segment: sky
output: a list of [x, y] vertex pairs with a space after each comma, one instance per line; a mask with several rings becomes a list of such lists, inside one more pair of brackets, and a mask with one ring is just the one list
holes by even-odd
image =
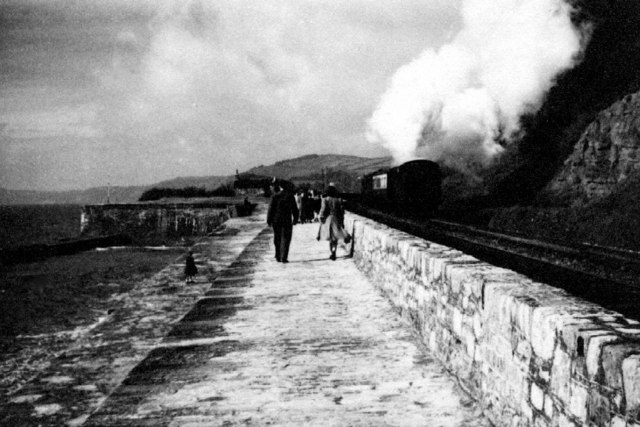
[[445, 0], [217, 0], [4, 0], [0, 5], [0, 187], [12, 189], [64, 190], [106, 185], [140, 185], [180, 176], [228, 175], [251, 167], [308, 154], [336, 153], [372, 157], [390, 155], [384, 144], [367, 141], [368, 121], [398, 68], [418, 58], [422, 52], [450, 42], [461, 29], [460, 1]]

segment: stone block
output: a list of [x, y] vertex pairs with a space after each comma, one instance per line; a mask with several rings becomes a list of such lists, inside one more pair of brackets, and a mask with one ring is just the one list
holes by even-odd
[[431, 330], [431, 331], [429, 334], [429, 349], [433, 351], [434, 350], [437, 348], [437, 338], [436, 340], [437, 334], [435, 330]]
[[619, 327], [615, 328], [616, 332], [625, 335], [626, 338], [636, 338], [640, 337], [640, 331], [637, 327], [621, 326], [623, 327]]
[[549, 427], [549, 424], [545, 418], [539, 416], [535, 418], [534, 421], [533, 427]]
[[524, 333], [526, 337], [530, 339], [531, 335], [532, 321], [533, 310], [535, 309], [535, 305], [528, 304], [524, 301], [517, 301], [517, 311], [516, 320], [518, 328]]
[[622, 363], [622, 372], [624, 393], [626, 404], [626, 412], [636, 417], [640, 412], [640, 354], [636, 354], [626, 358]]
[[537, 384], [533, 383], [531, 384], [530, 399], [531, 403], [536, 410], [542, 411], [544, 407], [544, 397], [545, 399], [544, 391]]
[[414, 292], [414, 298], [418, 306], [422, 307], [424, 306], [427, 299], [427, 292], [420, 282], [420, 284], [415, 285]]
[[474, 275], [468, 286], [471, 291], [471, 295], [477, 300], [481, 300], [483, 295], [484, 283], [484, 279], [483, 275], [479, 273], [479, 274]]
[[611, 420], [610, 427], [626, 427], [627, 425], [625, 419], [619, 416], [616, 416]]
[[566, 405], [569, 403], [570, 399], [571, 364], [571, 359], [568, 354], [558, 347], [554, 353], [553, 362], [551, 371], [550, 386], [551, 392]]
[[614, 389], [623, 389], [622, 376], [622, 366], [623, 360], [627, 358], [630, 354], [636, 353], [640, 353], [640, 344], [620, 342], [622, 343], [612, 343], [603, 346], [601, 353], [602, 363], [602, 367], [604, 375], [604, 385]]
[[565, 415], [561, 414], [558, 419], [558, 427], [578, 427], [574, 422]]
[[509, 290], [517, 286], [514, 282], [497, 281], [485, 280], [484, 287], [484, 291], [485, 311], [496, 311], [499, 309], [501, 300]]
[[472, 321], [474, 336], [475, 334], [476, 338], [480, 338], [481, 337], [483, 332], [482, 319], [481, 315], [479, 313], [475, 313]]
[[430, 261], [431, 280], [438, 280], [442, 278], [448, 260], [440, 258], [432, 258]]
[[533, 420], [533, 410], [529, 403], [525, 400], [524, 399], [521, 403], [521, 408], [520, 406], [521, 413], [523, 416], [527, 421], [528, 422], [524, 425], [531, 425]]
[[461, 312], [456, 308], [455, 307], [452, 311], [452, 321], [453, 331], [456, 335], [461, 336], [462, 336], [462, 332], [463, 316]]
[[[520, 427], [523, 425], [523, 421], [522, 417], [516, 415], [512, 417], [511, 416], [510, 422], [509, 424], [505, 424], [505, 425], [509, 425], [511, 427]], [[525, 425], [527, 424], [526, 420], [524, 420]]]
[[467, 354], [470, 358], [475, 359], [475, 352], [476, 348], [475, 337], [473, 333], [470, 329], [465, 329], [464, 332], [464, 340], [466, 348]]
[[602, 348], [608, 343], [616, 341], [618, 337], [614, 335], [602, 335], [596, 336], [590, 338], [587, 345], [586, 358], [586, 365], [588, 378], [593, 381], [599, 373]]
[[571, 396], [570, 398], [569, 409], [573, 416], [574, 416], [584, 424], [587, 420], [589, 391], [586, 387], [581, 384], [573, 382], [570, 386], [570, 390]]
[[503, 373], [506, 384], [504, 389], [502, 389], [503, 399], [507, 402], [512, 402], [512, 407], [517, 407], [517, 403], [522, 401], [529, 402], [530, 382], [527, 373], [521, 369], [518, 365], [507, 360], [504, 365], [504, 369]]
[[462, 288], [462, 284], [467, 278], [468, 273], [466, 269], [459, 267], [461, 266], [453, 265], [449, 265], [445, 268], [446, 272], [446, 276], [449, 282], [451, 291], [455, 294], [459, 294]]
[[544, 410], [545, 415], [550, 419], [553, 419], [554, 413], [554, 405], [553, 400], [550, 395], [545, 395]]
[[520, 340], [517, 345], [515, 353], [523, 362], [523, 363], [528, 364], [532, 354], [532, 350], [531, 346], [529, 342], [525, 340]]
[[588, 420], [590, 425], [605, 426], [611, 421], [612, 405], [610, 400], [607, 396], [600, 394], [596, 388], [591, 388], [588, 399]]
[[553, 357], [556, 340], [556, 327], [561, 315], [557, 312], [557, 308], [553, 307], [539, 307], [534, 310], [532, 320], [531, 337], [532, 347], [536, 356], [544, 360], [549, 360]]

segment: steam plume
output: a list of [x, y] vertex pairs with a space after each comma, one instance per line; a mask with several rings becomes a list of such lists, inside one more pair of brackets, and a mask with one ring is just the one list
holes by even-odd
[[583, 45], [582, 32], [571, 23], [571, 7], [562, 0], [463, 0], [462, 7], [463, 28], [450, 43], [436, 50], [428, 49], [413, 61], [397, 70], [386, 93], [382, 97], [376, 110], [369, 119], [368, 138], [371, 142], [382, 143], [392, 154], [398, 163], [420, 156], [441, 162], [468, 172], [470, 167], [486, 166], [503, 149], [503, 145], [516, 139], [520, 131], [519, 118], [525, 113], [536, 112], [558, 74], [574, 65]]

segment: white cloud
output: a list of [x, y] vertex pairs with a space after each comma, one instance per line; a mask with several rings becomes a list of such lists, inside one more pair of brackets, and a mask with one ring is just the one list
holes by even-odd
[[[8, 0], [41, 11], [32, 16], [49, 16], [52, 11], [67, 18], [56, 23], [53, 50], [38, 57], [38, 72], [21, 81], [33, 88], [47, 87], [46, 96], [36, 102], [24, 92], [21, 111], [0, 103], [0, 113], [17, 136], [33, 136], [26, 129], [40, 129], [37, 134], [73, 135], [87, 137], [88, 147], [100, 139], [101, 155], [111, 160], [93, 168], [92, 184], [100, 184], [116, 165], [119, 171], [133, 171], [124, 183], [147, 182], [179, 175], [228, 174], [240, 169], [297, 155], [334, 152], [365, 155], [384, 155], [386, 150], [367, 144], [364, 135], [366, 117], [370, 114], [391, 73], [426, 47], [443, 43], [459, 25], [455, 1], [434, 0], [430, 1], [406, 0], [392, 2], [308, 0], [230, 1], [124, 1]], [[36, 41], [50, 31], [48, 20], [36, 19], [28, 28], [18, 29], [16, 34], [33, 34]], [[13, 44], [11, 59], [28, 70], [29, 60], [21, 46]], [[75, 161], [91, 163], [96, 159], [88, 150], [76, 152]], [[65, 118], [67, 109], [91, 112], [80, 120]], [[56, 99], [53, 88], [75, 93]], [[27, 155], [23, 151], [14, 155], [15, 162], [27, 162]], [[81, 56], [75, 52], [84, 46], [92, 46]], [[45, 158], [33, 172], [46, 169]], [[75, 158], [60, 154], [55, 162]], [[71, 169], [52, 163], [49, 169]], [[65, 150], [59, 138], [50, 141]], [[44, 45], [34, 47], [44, 53]], [[56, 75], [44, 75], [54, 69]]]
[[[349, 129], [333, 128], [333, 123], [342, 122], [341, 114], [361, 116], [370, 109], [386, 77], [385, 72], [393, 69], [399, 62], [414, 55], [419, 46], [430, 43], [430, 34], [440, 35], [442, 29], [417, 28], [422, 22], [442, 22], [433, 16], [439, 12], [450, 22], [451, 7], [439, 1], [429, 3], [410, 1], [400, 3], [393, 7], [369, 1], [347, 2], [306, 2], [283, 0], [265, 2], [243, 1], [225, 1], [213, 3], [187, 2], [165, 2], [151, 26], [151, 33], [138, 69], [130, 74], [118, 68], [110, 77], [120, 95], [126, 94], [126, 102], [117, 102], [107, 113], [117, 120], [107, 127], [127, 131], [137, 122], [136, 126], [152, 121], [148, 128], [161, 132], [191, 125], [205, 132], [225, 126], [242, 127], [249, 121], [266, 121], [282, 127], [280, 134], [289, 138], [288, 144], [296, 144], [295, 133], [307, 130], [318, 130], [328, 137], [334, 133], [363, 131], [363, 122], [350, 123]], [[125, 115], [112, 111], [131, 108]], [[428, 21], [415, 17], [429, 15]], [[122, 39], [132, 39], [127, 33]], [[131, 63], [123, 59], [120, 64]], [[187, 136], [193, 128], [184, 132]]]
[[88, 138], [96, 138], [102, 134], [96, 124], [96, 117], [95, 104], [86, 104], [72, 107], [66, 105], [54, 111], [50, 110], [37, 110], [33, 111], [0, 114], [0, 122], [7, 124], [1, 132], [5, 136], [16, 138], [40, 138], [66, 136]]
[[558, 74], [574, 65], [583, 43], [581, 31], [573, 26], [570, 17], [571, 7], [562, 0], [465, 0], [462, 7], [463, 27], [453, 40], [438, 49], [428, 48], [415, 60], [401, 67], [395, 74], [388, 89], [370, 119], [369, 140], [387, 147], [399, 162], [418, 156], [441, 160], [464, 171], [471, 165], [487, 165], [502, 148], [499, 140], [510, 141], [518, 135], [521, 115], [537, 110]]

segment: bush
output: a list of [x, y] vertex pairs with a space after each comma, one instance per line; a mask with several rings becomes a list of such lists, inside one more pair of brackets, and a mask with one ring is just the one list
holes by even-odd
[[218, 197], [225, 197], [234, 196], [235, 192], [232, 186], [227, 184], [210, 191], [202, 187], [169, 188], [152, 188], [146, 191], [140, 196], [139, 201], [150, 201], [159, 200], [165, 198], [195, 198]]

